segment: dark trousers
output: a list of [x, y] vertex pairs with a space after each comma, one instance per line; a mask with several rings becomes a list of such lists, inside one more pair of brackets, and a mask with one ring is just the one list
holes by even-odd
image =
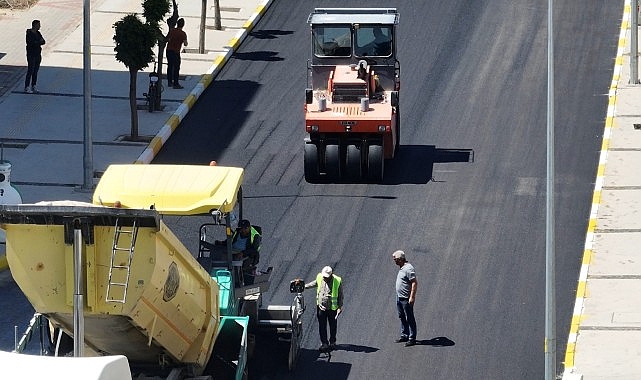
[[30, 86], [35, 86], [37, 82], [37, 78], [38, 72], [41, 62], [41, 54], [35, 55], [27, 55], [27, 59], [28, 67], [26, 76], [25, 81], [25, 88]]
[[[317, 305], [317, 317], [319, 325], [319, 331], [320, 339], [322, 344], [335, 343], [336, 341], [337, 326], [337, 322], [336, 315], [338, 313], [334, 310], [328, 310], [322, 311]], [[329, 343], [327, 337], [327, 324], [329, 324], [330, 336]]]
[[408, 302], [410, 301], [406, 298], [397, 298], [397, 309], [401, 324], [401, 337], [406, 337], [412, 340], [416, 340], [417, 332], [417, 327], [414, 314], [413, 305]]
[[167, 50], [167, 58], [168, 62], [167, 71], [167, 79], [170, 86], [179, 84], [178, 79], [179, 81], [179, 74], [181, 63], [181, 58], [180, 53], [175, 52]]

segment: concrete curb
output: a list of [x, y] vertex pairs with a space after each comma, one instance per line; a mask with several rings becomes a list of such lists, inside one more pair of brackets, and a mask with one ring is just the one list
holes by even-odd
[[582, 380], [582, 374], [576, 373], [575, 362], [577, 340], [581, 323], [584, 318], [584, 308], [588, 278], [588, 274], [593, 255], [593, 247], [595, 239], [595, 229], [597, 225], [598, 214], [605, 175], [605, 167], [610, 146], [610, 138], [614, 124], [614, 120], [617, 97], [617, 92], [619, 87], [624, 59], [624, 49], [627, 44], [626, 35], [631, 26], [631, 9], [630, 0], [625, 0], [624, 10], [621, 25], [613, 75], [608, 95], [608, 106], [595, 185], [587, 230], [581, 267], [577, 286], [576, 297], [565, 354], [563, 380]]
[[271, 4], [273, 0], [264, 0], [258, 6], [253, 14], [245, 23], [240, 31], [229, 41], [228, 45], [224, 47], [226, 51], [219, 54], [208, 71], [204, 74], [199, 82], [163, 126], [155, 137], [151, 141], [148, 146], [134, 162], [136, 164], [149, 164], [165, 143], [176, 129], [200, 96], [210, 84], [254, 27]]

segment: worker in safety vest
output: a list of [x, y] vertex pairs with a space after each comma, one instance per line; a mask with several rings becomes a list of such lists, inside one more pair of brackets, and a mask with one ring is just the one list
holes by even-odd
[[[260, 227], [251, 225], [250, 221], [246, 219], [241, 219], [237, 227], [232, 236], [232, 249], [234, 257], [234, 260], [243, 260], [243, 271], [247, 273], [254, 272], [259, 262], [260, 256], [259, 254], [262, 240]], [[216, 240], [215, 245], [226, 245], [226, 240]]]
[[259, 254], [261, 245], [262, 238], [259, 231], [249, 222], [249, 220], [244, 219], [239, 222], [238, 227], [232, 236], [232, 251], [239, 256], [239, 258], [244, 259], [243, 268], [246, 271], [251, 271], [255, 270], [260, 258]]
[[[317, 307], [317, 317], [319, 324], [319, 332], [321, 343], [319, 350], [322, 352], [327, 352], [335, 349], [337, 328], [337, 319], [342, 311], [343, 305], [343, 301], [342, 278], [334, 274], [331, 266], [325, 266], [317, 276], [315, 280], [306, 284], [305, 289], [316, 287], [317, 291], [316, 301]], [[327, 334], [327, 324], [329, 324], [330, 332], [330, 336], [328, 341]]]

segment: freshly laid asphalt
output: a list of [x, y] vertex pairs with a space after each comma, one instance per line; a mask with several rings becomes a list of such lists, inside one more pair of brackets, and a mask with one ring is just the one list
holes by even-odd
[[[641, 86], [630, 80], [630, 4], [626, 1], [608, 107], [601, 154], [572, 323], [565, 358], [564, 380], [593, 379], [640, 379], [641, 373], [641, 276], [641, 172], [636, 165], [641, 161], [641, 114], [637, 111], [641, 96]], [[27, 10], [0, 10], [0, 101], [2, 158], [12, 164], [11, 182], [19, 191], [24, 203], [62, 199], [91, 201], [91, 190], [83, 190], [85, 164], [83, 138], [83, 55], [82, 0], [42, 0]], [[92, 0], [91, 4], [92, 98], [91, 111], [93, 147], [92, 163], [93, 181], [112, 163], [149, 163], [261, 16], [273, 0], [221, 0], [222, 31], [214, 30], [213, 5], [208, 9], [204, 40], [205, 54], [198, 53], [201, 2], [179, 2], [179, 13], [185, 20], [189, 44], [182, 56], [181, 83], [185, 89], [163, 89], [163, 110], [151, 113], [143, 109], [138, 111], [139, 133], [150, 141], [131, 142], [126, 139], [130, 132], [129, 79], [126, 67], [114, 59], [113, 24], [127, 14], [141, 11], [139, 3], [123, 0]], [[34, 18], [42, 21], [41, 31], [47, 43], [43, 49], [43, 60], [38, 79], [38, 94], [23, 93], [25, 66], [24, 34]], [[138, 104], [145, 105], [141, 94], [147, 90], [149, 67], [137, 77]], [[0, 253], [0, 269], [6, 269], [6, 260]]]

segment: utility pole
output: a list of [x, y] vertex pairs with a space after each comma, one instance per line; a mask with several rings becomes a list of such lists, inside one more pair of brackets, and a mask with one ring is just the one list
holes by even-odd
[[83, 172], [84, 170], [82, 190], [88, 190], [93, 189], [93, 158], [92, 135], [92, 124], [91, 111], [92, 107], [91, 103], [92, 99], [91, 78], [91, 50], [90, 27], [90, 0], [84, 0], [83, 11], [83, 106], [83, 121], [84, 125], [83, 142], [84, 147], [83, 162]]
[[630, 84], [639, 84], [638, 67], [638, 0], [631, 0], [631, 32], [630, 55]]
[[553, 19], [554, 0], [548, 0], [548, 43], [547, 47], [548, 55], [547, 95], [547, 170], [546, 193], [546, 249], [545, 270], [546, 274], [545, 289], [546, 308], [545, 313], [545, 380], [556, 380], [556, 313], [555, 290], [555, 209], [554, 205], [555, 201], [554, 181], [555, 183], [554, 148], [554, 46]]

